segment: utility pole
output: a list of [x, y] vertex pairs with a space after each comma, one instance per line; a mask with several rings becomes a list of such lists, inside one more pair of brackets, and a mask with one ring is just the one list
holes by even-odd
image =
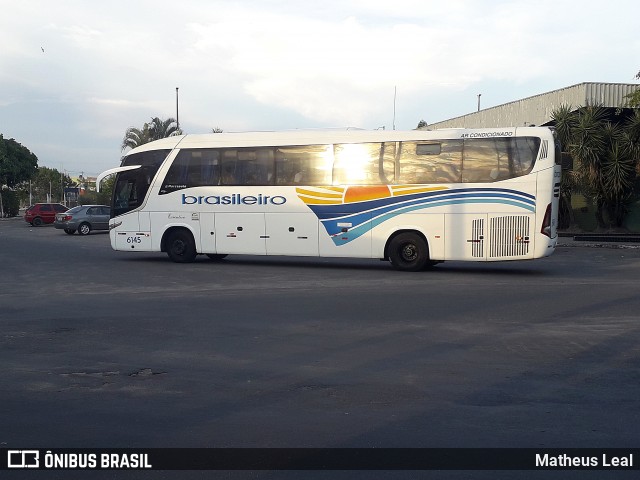
[[177, 128], [178, 132], [180, 130], [179, 117], [179, 87], [176, 87], [176, 118]]
[[394, 93], [393, 112], [393, 119], [392, 128], [393, 130], [397, 129], [395, 127], [396, 109], [396, 104], [397, 88], [398, 87], [394, 86]]
[[477, 106], [477, 110], [479, 113], [480, 109], [480, 100], [481, 94], [478, 94], [477, 97], [478, 101]]

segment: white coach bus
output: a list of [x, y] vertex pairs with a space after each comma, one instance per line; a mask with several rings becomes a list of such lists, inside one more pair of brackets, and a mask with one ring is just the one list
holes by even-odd
[[116, 250], [138, 252], [166, 252], [174, 262], [191, 262], [201, 253], [217, 261], [230, 254], [376, 258], [388, 259], [397, 270], [416, 271], [445, 260], [486, 261], [534, 259], [550, 255], [556, 247], [560, 182], [559, 147], [553, 131], [545, 127], [394, 131], [347, 130], [233, 133], [175, 136], [143, 145], [128, 152], [120, 166], [100, 174], [97, 186], [106, 175], [116, 174], [109, 227], [111, 247]]

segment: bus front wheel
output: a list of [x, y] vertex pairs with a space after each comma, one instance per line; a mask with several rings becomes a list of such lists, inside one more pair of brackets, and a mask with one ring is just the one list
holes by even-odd
[[428, 245], [423, 237], [415, 233], [409, 232], [397, 234], [390, 242], [388, 248], [388, 257], [393, 267], [398, 270], [405, 271], [419, 271], [425, 268], [429, 261], [429, 256]]
[[170, 234], [167, 240], [166, 249], [168, 255], [171, 260], [177, 263], [189, 263], [194, 261], [197, 254], [194, 239], [190, 232], [185, 230], [176, 230]]

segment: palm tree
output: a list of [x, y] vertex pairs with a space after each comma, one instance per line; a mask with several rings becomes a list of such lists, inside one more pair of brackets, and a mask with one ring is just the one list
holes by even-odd
[[636, 169], [639, 162], [640, 117], [636, 111], [625, 123], [612, 123], [607, 117], [607, 110], [599, 105], [588, 105], [573, 111], [570, 106], [563, 105], [551, 113], [564, 150], [570, 154], [574, 161], [573, 169], [563, 176], [563, 199], [570, 198], [571, 192], [580, 193], [586, 197], [592, 199], [596, 206], [596, 219], [600, 228], [621, 227], [627, 211], [626, 206], [631, 198], [636, 177]]
[[150, 122], [145, 123], [142, 129], [131, 127], [127, 129], [121, 147], [122, 152], [128, 148], [132, 149], [138, 146], [160, 139], [176, 135], [181, 135], [182, 131], [178, 129], [176, 120], [172, 118], [162, 120], [158, 117], [153, 117]]
[[134, 127], [127, 128], [121, 147], [121, 152], [128, 148], [132, 149], [136, 147], [147, 143], [151, 141], [150, 136], [148, 123], [145, 123], [142, 130]]
[[[640, 89], [636, 89], [635, 91], [631, 93], [626, 96], [627, 102], [627, 106], [634, 108], [640, 107]], [[638, 72], [635, 76], [636, 79], [640, 80], [640, 72]]]
[[165, 120], [161, 120], [159, 117], [154, 117], [149, 124], [149, 128], [150, 134], [152, 140], [157, 140], [168, 137], [182, 134], [181, 130], [178, 127], [176, 120], [172, 118], [169, 118]]

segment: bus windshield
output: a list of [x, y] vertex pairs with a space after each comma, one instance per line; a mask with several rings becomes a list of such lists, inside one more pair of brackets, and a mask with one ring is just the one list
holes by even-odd
[[167, 156], [170, 151], [169, 149], [161, 150], [148, 151], [130, 155], [123, 158], [121, 166], [139, 166], [141, 167], [118, 173], [116, 178], [112, 200], [112, 218], [135, 209], [142, 205], [152, 181], [160, 166]]

